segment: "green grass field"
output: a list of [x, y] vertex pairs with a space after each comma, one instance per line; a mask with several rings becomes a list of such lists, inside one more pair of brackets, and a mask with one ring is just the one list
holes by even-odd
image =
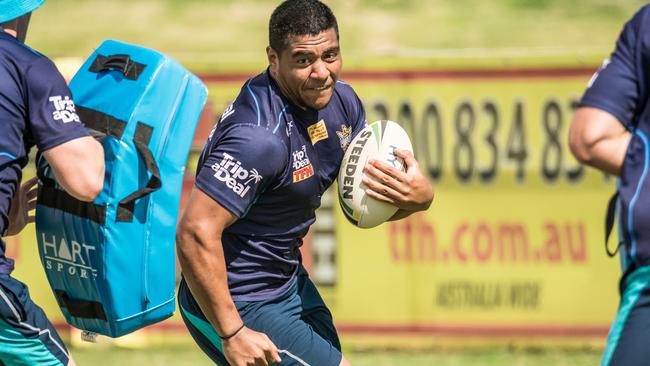
[[[598, 346], [576, 343], [552, 347], [546, 347], [512, 343], [502, 346], [479, 345], [475, 342], [473, 347], [468, 348], [460, 344], [452, 345], [428, 346], [424, 348], [411, 347], [402, 350], [398, 345], [387, 349], [380, 345], [368, 346], [354, 345], [343, 336], [343, 353], [354, 366], [503, 366], [585, 366], [598, 364], [602, 351]], [[144, 337], [142, 331], [110, 342], [108, 338], [100, 336], [97, 343], [87, 343], [79, 339], [76, 335], [66, 340], [76, 361], [79, 366], [121, 366], [140, 365], [173, 366], [207, 366], [212, 364], [208, 357], [202, 352], [186, 332], [163, 334], [150, 333]]]
[[[568, 1], [556, 0], [501, 0], [488, 2], [477, 0], [332, 0], [327, 2], [337, 14], [346, 68], [391, 68], [478, 65], [483, 66], [497, 56], [499, 64], [561, 64], [581, 62], [598, 63], [611, 50], [622, 25], [644, 2], [640, 0], [611, 1], [607, 0]], [[257, 70], [264, 67], [268, 17], [279, 0], [134, 0], [57, 0], [46, 2], [42, 9], [34, 14], [28, 43], [51, 57], [85, 57], [104, 39], [111, 38], [147, 46], [167, 53], [195, 70]]]
[[[546, 347], [511, 344], [507, 346], [492, 346], [486, 345], [467, 348], [461, 345], [401, 349], [396, 346], [388, 349], [376, 345], [365, 348], [356, 348], [362, 346], [354, 346], [343, 337], [343, 349], [347, 359], [355, 366], [507, 366], [591, 366], [599, 363], [602, 352], [598, 347], [582, 345]], [[117, 366], [144, 365], [167, 366], [208, 366], [213, 364], [186, 333], [176, 333], [163, 336], [150, 333], [149, 337], [141, 338], [137, 332], [135, 337], [129, 336], [119, 339], [112, 343], [106, 337], [100, 337], [97, 343], [86, 343], [77, 338], [68, 340], [73, 354], [78, 366]]]
[[[383, 351], [367, 352], [347, 352], [346, 356], [354, 366], [495, 366], [507, 365], [512, 366], [580, 366], [595, 365], [599, 362], [600, 354], [592, 351], [531, 350], [514, 352], [506, 349], [496, 349], [487, 351], [459, 352], [426, 351], [416, 352], [387, 352]], [[212, 364], [204, 354], [193, 345], [176, 345], [162, 348], [153, 348], [145, 350], [132, 350], [115, 348], [91, 349], [87, 348], [74, 350], [74, 356], [79, 366], [89, 365], [96, 366], [152, 365], [161, 366], [207, 366]]]

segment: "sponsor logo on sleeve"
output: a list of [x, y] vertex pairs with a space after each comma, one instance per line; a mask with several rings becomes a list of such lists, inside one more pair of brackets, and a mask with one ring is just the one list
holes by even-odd
[[341, 125], [341, 131], [336, 131], [336, 133], [339, 139], [342, 150], [345, 151], [349, 145], [351, 140], [351, 128], [345, 125]]
[[308, 157], [305, 144], [304, 146], [303, 144], [302, 149], [292, 152], [293, 158], [293, 183], [297, 183], [306, 180], [314, 175], [314, 170], [312, 165]]
[[72, 99], [68, 96], [63, 97], [61, 96], [53, 96], [48, 99], [54, 107], [53, 118], [56, 121], [61, 121], [64, 123], [76, 122], [80, 122], [80, 119], [76, 113], [75, 105]]
[[224, 152], [221, 162], [213, 164], [211, 168], [215, 172], [213, 177], [222, 182], [237, 195], [243, 198], [246, 196], [250, 189], [252, 184], [258, 184], [263, 178], [256, 169], [251, 169], [249, 170], [243, 167], [241, 162], [237, 160], [229, 154]]
[[308, 127], [308, 133], [310, 137], [313, 146], [320, 141], [328, 138], [328, 132], [325, 123], [325, 121], [321, 119], [319, 122]]

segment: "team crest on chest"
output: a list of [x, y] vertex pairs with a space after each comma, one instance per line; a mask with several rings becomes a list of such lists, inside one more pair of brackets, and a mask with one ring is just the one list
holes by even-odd
[[341, 124], [341, 131], [336, 131], [336, 133], [339, 139], [342, 150], [345, 151], [350, 143], [351, 139], [351, 128], [343, 124], [342, 126]]
[[297, 183], [306, 180], [314, 175], [314, 169], [308, 157], [305, 144], [301, 149], [293, 152], [292, 154], [293, 160], [293, 183]]
[[308, 127], [308, 133], [310, 138], [313, 146], [320, 141], [328, 138], [328, 132], [325, 123], [325, 121], [321, 119], [319, 122]]

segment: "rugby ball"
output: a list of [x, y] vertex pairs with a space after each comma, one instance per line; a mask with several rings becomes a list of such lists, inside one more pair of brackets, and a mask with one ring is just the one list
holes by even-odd
[[368, 196], [365, 191], [367, 186], [362, 183], [362, 178], [366, 175], [363, 170], [365, 166], [370, 159], [382, 161], [403, 171], [405, 170], [403, 160], [394, 154], [396, 149], [407, 150], [413, 152], [412, 144], [406, 131], [398, 124], [392, 121], [382, 120], [366, 126], [350, 143], [344, 155], [338, 177], [338, 196], [340, 205], [345, 216], [351, 223], [361, 228], [372, 228], [386, 221], [396, 213], [398, 208], [390, 204], [375, 199]]

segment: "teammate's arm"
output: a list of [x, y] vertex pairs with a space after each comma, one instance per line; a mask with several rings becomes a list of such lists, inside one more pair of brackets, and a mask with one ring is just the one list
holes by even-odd
[[580, 162], [611, 174], [620, 175], [626, 153], [632, 137], [631, 130], [640, 111], [638, 107], [646, 103], [645, 88], [641, 83], [647, 73], [643, 68], [643, 59], [639, 59], [645, 52], [643, 48], [643, 34], [641, 25], [645, 22], [647, 11], [639, 11], [624, 27], [617, 41], [616, 48], [610, 57], [604, 61], [601, 67], [591, 79], [575, 113], [569, 133], [569, 145], [573, 154]]
[[268, 365], [274, 362], [281, 362], [275, 346], [265, 334], [257, 332], [242, 326], [243, 322], [229, 293], [226, 268], [221, 238], [223, 230], [235, 221], [236, 217], [204, 192], [195, 188], [192, 192], [185, 212], [179, 224], [177, 235], [177, 247], [179, 260], [185, 280], [202, 311], [219, 335], [231, 337], [223, 342], [224, 354], [231, 365], [235, 366], [252, 364], [259, 365]]
[[71, 140], [56, 146], [43, 152], [43, 155], [52, 168], [58, 183], [71, 195], [76, 198], [83, 201], [93, 201], [102, 190], [104, 178], [104, 152], [101, 144], [91, 137], [86, 136]]
[[104, 171], [104, 153], [101, 145], [87, 133], [77, 114], [71, 93], [66, 82], [54, 64], [48, 58], [40, 57], [33, 60], [28, 66], [25, 72], [26, 97], [28, 106], [27, 125], [35, 144], [53, 169], [56, 179], [70, 195], [83, 201], [92, 201], [101, 191], [103, 185]]
[[582, 107], [576, 110], [569, 133], [569, 146], [574, 156], [582, 163], [614, 175], [620, 175], [627, 148], [631, 139], [631, 134], [615, 116], [601, 109], [590, 107]]
[[413, 154], [408, 151], [402, 150], [396, 150], [396, 155], [404, 160], [406, 171], [405, 173], [389, 165], [377, 160], [371, 162], [366, 165], [364, 169], [368, 176], [363, 178], [363, 183], [367, 186], [366, 193], [372, 198], [389, 203], [400, 208], [390, 220], [396, 220], [404, 218], [415, 212], [428, 210], [433, 200], [434, 193], [430, 183], [420, 170], [419, 165]]

